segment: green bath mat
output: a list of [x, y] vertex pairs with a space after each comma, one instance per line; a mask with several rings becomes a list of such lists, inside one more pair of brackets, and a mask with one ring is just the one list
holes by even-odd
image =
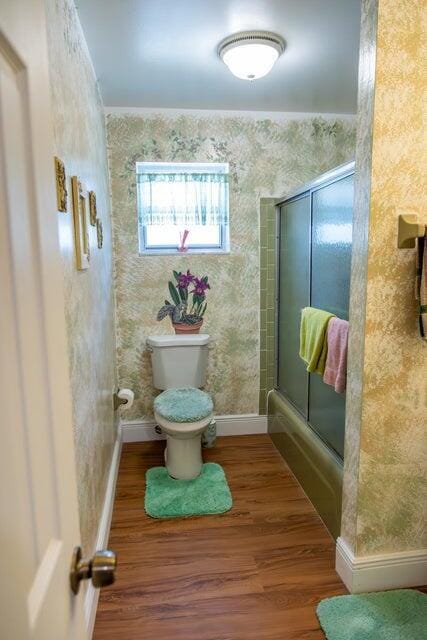
[[148, 515], [154, 518], [172, 518], [224, 513], [232, 508], [232, 499], [229, 487], [222, 467], [215, 463], [205, 463], [199, 476], [193, 480], [179, 480], [173, 479], [169, 476], [165, 467], [155, 467], [148, 470], [146, 476], [145, 510]]
[[415, 590], [397, 590], [383, 592], [344, 596], [339, 596], [321, 601], [317, 609], [318, 618], [328, 640], [427, 640], [427, 595]]

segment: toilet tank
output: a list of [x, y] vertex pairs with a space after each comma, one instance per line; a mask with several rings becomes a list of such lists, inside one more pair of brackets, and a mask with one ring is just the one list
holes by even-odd
[[210, 338], [208, 334], [195, 334], [193, 335], [167, 335], [149, 336], [146, 341], [151, 354], [154, 388], [162, 390], [183, 387], [190, 387], [201, 388], [205, 385], [208, 356], [208, 346]]

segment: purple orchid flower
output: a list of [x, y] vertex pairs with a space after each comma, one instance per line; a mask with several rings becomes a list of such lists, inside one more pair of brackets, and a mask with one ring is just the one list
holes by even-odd
[[193, 283], [195, 281], [195, 277], [191, 274], [189, 270], [188, 269], [186, 274], [180, 274], [178, 277], [177, 287], [180, 289], [187, 289], [189, 285]]
[[189, 293], [196, 294], [194, 295], [205, 297], [205, 290], [210, 289], [210, 285], [202, 278], [199, 278], [195, 277], [194, 278], [193, 282], [195, 289]]

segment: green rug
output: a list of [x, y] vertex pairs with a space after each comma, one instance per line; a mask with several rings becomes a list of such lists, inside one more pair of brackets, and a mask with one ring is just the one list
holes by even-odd
[[339, 596], [321, 601], [317, 609], [318, 618], [328, 640], [427, 640], [427, 595], [415, 590], [397, 590], [357, 595]]
[[205, 463], [199, 476], [193, 480], [177, 480], [170, 477], [165, 467], [155, 467], [148, 470], [146, 476], [145, 510], [148, 515], [154, 518], [173, 518], [224, 513], [232, 508], [232, 499], [229, 487], [222, 467], [215, 463]]

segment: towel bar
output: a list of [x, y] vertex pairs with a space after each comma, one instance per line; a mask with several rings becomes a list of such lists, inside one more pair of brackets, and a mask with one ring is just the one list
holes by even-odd
[[415, 248], [415, 238], [426, 236], [426, 225], [418, 221], [418, 216], [414, 214], [398, 215], [398, 248]]

